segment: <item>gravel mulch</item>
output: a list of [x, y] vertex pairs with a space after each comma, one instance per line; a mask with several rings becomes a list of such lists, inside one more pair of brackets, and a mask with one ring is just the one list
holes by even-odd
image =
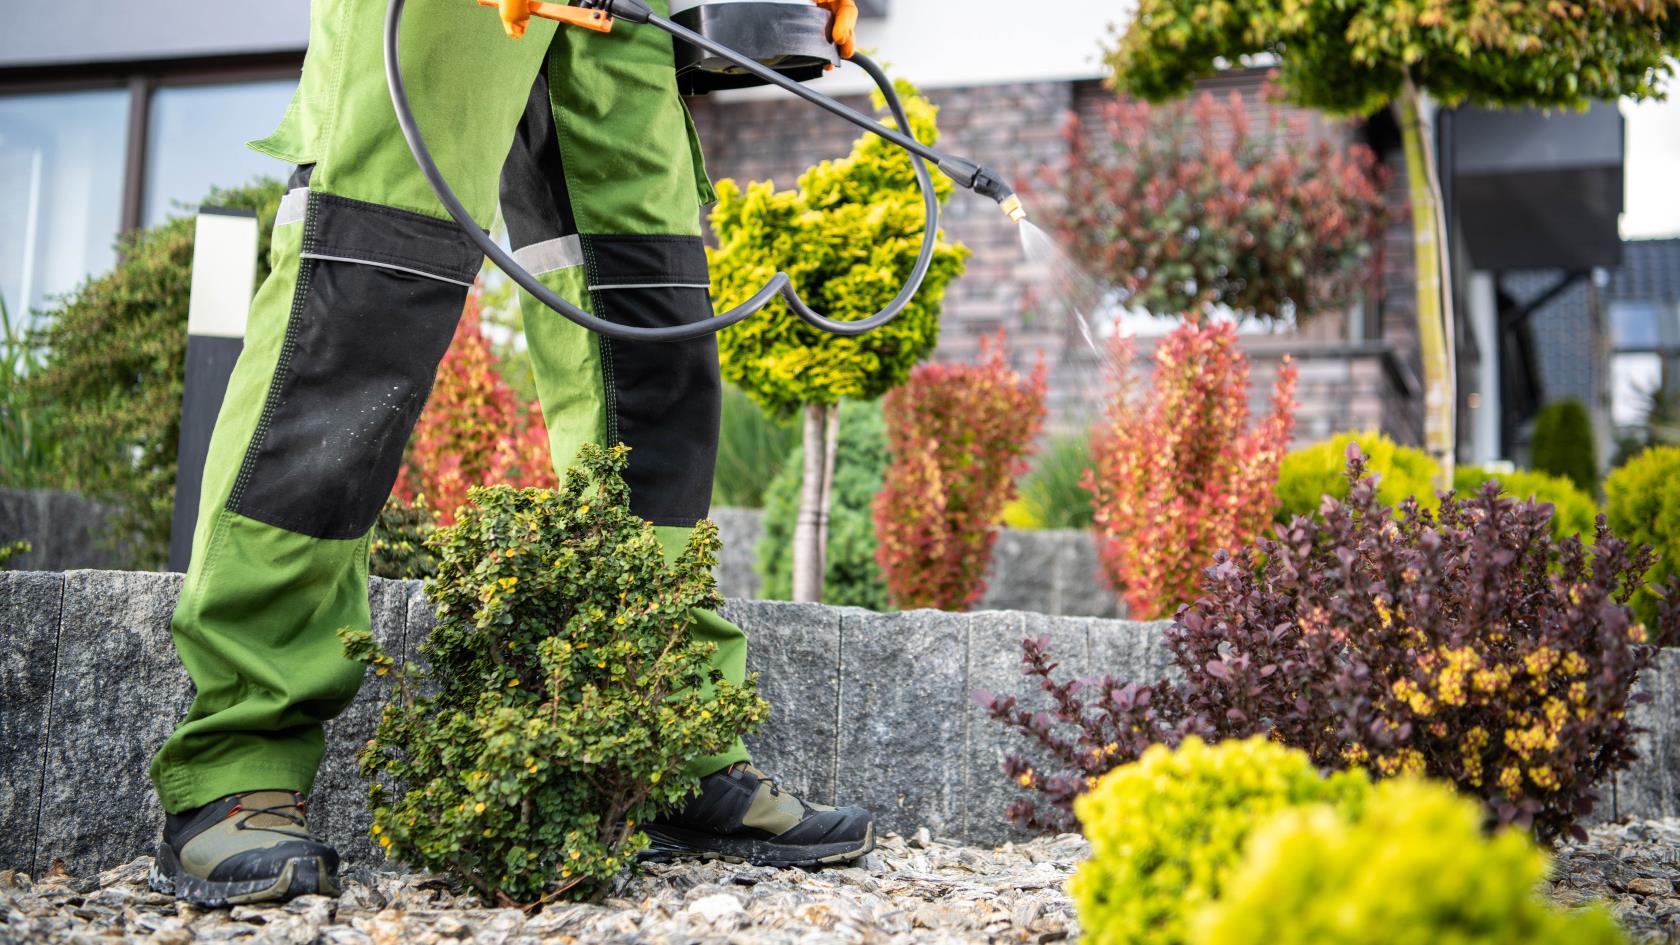
[[[0, 945], [43, 943], [165, 945], [536, 945], [728, 943], [732, 945], [889, 945], [963, 943], [1049, 943], [1078, 940], [1077, 923], [1063, 883], [1089, 847], [1072, 834], [985, 850], [931, 839], [921, 832], [908, 840], [890, 834], [861, 865], [813, 872], [706, 863], [653, 865], [602, 905], [555, 905], [531, 917], [513, 909], [485, 909], [438, 877], [361, 870], [347, 874], [342, 898], [304, 897], [282, 906], [202, 911], [147, 890], [148, 857], [85, 879], [57, 873], [36, 879], [0, 870]], [[1641, 942], [1680, 943], [1680, 818], [1594, 828], [1589, 842], [1560, 851], [1555, 895], [1568, 904], [1604, 897]]]

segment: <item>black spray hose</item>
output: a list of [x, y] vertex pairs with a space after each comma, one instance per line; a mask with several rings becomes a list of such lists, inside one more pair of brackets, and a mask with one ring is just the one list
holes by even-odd
[[748, 300], [703, 322], [665, 327], [632, 327], [609, 322], [579, 308], [544, 285], [490, 238], [463, 206], [433, 160], [410, 107], [400, 66], [400, 24], [406, 0], [390, 0], [386, 15], [383, 46], [385, 71], [398, 125], [422, 173], [448, 213], [486, 256], [532, 297], [583, 328], [609, 338], [639, 341], [681, 341], [709, 335], [739, 322], [767, 306], [779, 294], [798, 317], [817, 328], [841, 336], [857, 336], [892, 321], [912, 299], [930, 267], [937, 238], [939, 205], [924, 158], [934, 161], [957, 182], [1002, 202], [1013, 196], [999, 179], [971, 162], [947, 156], [909, 136], [910, 123], [888, 77], [875, 62], [860, 53], [851, 58], [869, 74], [881, 92], [900, 130], [889, 128], [738, 53], [655, 14], [638, 0], [614, 0], [611, 13], [633, 23], [649, 23], [676, 37], [729, 60], [748, 71], [908, 150], [924, 203], [926, 223], [920, 252], [904, 287], [884, 309], [862, 320], [836, 321], [813, 311], [799, 296], [786, 272], [778, 272]]

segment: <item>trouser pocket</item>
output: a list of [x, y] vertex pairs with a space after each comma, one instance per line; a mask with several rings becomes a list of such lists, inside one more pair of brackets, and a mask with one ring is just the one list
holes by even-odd
[[311, 191], [308, 197], [299, 274], [284, 341], [261, 415], [227, 505], [231, 512], [290, 531], [324, 539], [354, 539], [368, 532], [395, 481], [406, 444], [430, 391], [436, 370], [451, 340], [468, 292], [482, 259], [475, 245], [451, 223], [391, 208]]

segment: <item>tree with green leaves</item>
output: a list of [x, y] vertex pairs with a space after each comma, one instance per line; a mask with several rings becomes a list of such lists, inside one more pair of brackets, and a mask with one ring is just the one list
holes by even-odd
[[[174, 500], [195, 225], [194, 216], [183, 215], [124, 236], [118, 246], [122, 260], [111, 272], [93, 277], [42, 315], [34, 341], [44, 353], [44, 360], [24, 381], [28, 407], [47, 419], [41, 435], [57, 444], [50, 484], [108, 502], [117, 508], [110, 530], [124, 539], [118, 550], [125, 567], [160, 567], [166, 558]], [[254, 211], [258, 219], [257, 285], [266, 276], [272, 222], [285, 189], [275, 180], [242, 188], [212, 191], [203, 204]]]
[[1579, 400], [1569, 399], [1546, 404], [1537, 414], [1533, 434], [1531, 464], [1534, 469], [1570, 480], [1580, 489], [1589, 494], [1597, 492], [1598, 474], [1596, 443], [1588, 410]]
[[[710, 222], [720, 245], [708, 251], [714, 300], [721, 309], [745, 301], [778, 271], [785, 271], [813, 309], [839, 320], [859, 320], [884, 307], [898, 292], [914, 264], [927, 221], [912, 165], [899, 147], [865, 133], [846, 158], [822, 162], [801, 174], [794, 190], [777, 191], [771, 181], [749, 183], [744, 190], [731, 180], [720, 180]], [[937, 341], [941, 303], [946, 287], [963, 269], [967, 249], [941, 241], [919, 293], [892, 323], [857, 337], [832, 336], [801, 321], [779, 298], [758, 315], [718, 334], [722, 374], [776, 418], [802, 413], [803, 474], [793, 552], [793, 599], [816, 602], [821, 595], [829, 500], [832, 489], [839, 402], [843, 399], [874, 400], [905, 380], [913, 366], [931, 354]], [[897, 84], [915, 138], [931, 144], [937, 140], [936, 109], [908, 83]], [[949, 195], [952, 182], [935, 173], [934, 184], [941, 202]]]
[[1298, 104], [1344, 115], [1366, 115], [1387, 106], [1394, 111], [1402, 136], [1412, 213], [1417, 280], [1417, 318], [1426, 386], [1426, 446], [1451, 482], [1454, 438], [1453, 320], [1439, 182], [1423, 105], [1427, 98], [1447, 107], [1466, 102], [1489, 106], [1583, 107], [1593, 99], [1662, 98], [1680, 48], [1680, 0], [1556, 0], [1552, 2], [1445, 0], [1143, 0], [1109, 55], [1117, 90], [1153, 101], [1187, 93], [1195, 79], [1211, 74], [1223, 64], [1275, 57], [1282, 92]]

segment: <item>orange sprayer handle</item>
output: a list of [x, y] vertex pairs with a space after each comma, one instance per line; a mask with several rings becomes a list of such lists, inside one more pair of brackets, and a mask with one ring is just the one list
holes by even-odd
[[[531, 15], [549, 19], [565, 25], [570, 25], [605, 33], [612, 30], [612, 19], [604, 9], [586, 9], [564, 4], [531, 0], [529, 7]], [[492, 7], [499, 7], [498, 0], [478, 0], [479, 6]]]

